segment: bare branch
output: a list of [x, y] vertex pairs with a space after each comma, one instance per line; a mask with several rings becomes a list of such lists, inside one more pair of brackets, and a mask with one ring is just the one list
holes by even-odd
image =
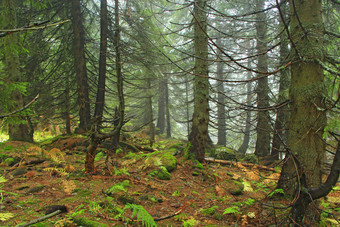
[[22, 111], [26, 109], [36, 101], [37, 101], [37, 100], [39, 96], [39, 94], [37, 94], [30, 102], [23, 107], [19, 109], [4, 115], [0, 115], [0, 119], [7, 117], [8, 117]]

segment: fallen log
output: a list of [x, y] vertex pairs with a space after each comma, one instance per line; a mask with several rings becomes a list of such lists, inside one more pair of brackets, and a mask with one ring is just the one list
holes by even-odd
[[255, 167], [259, 169], [270, 171], [275, 171], [274, 168], [269, 167], [261, 165], [250, 163], [238, 162], [234, 161], [222, 160], [215, 159], [207, 157], [205, 160], [207, 162], [218, 163], [222, 164], [235, 165], [240, 164], [246, 167], [250, 167], [251, 168]]

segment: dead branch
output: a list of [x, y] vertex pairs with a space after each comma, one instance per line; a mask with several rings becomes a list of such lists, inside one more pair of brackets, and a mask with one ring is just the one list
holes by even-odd
[[26, 109], [36, 101], [37, 101], [37, 100], [39, 96], [39, 94], [37, 94], [30, 102], [23, 107], [19, 109], [4, 115], [0, 115], [0, 119], [7, 117], [8, 117], [22, 111]]

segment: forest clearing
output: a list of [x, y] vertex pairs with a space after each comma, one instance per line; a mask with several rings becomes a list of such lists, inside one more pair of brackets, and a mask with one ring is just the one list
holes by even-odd
[[339, 0], [132, 0], [0, 0], [0, 225], [9, 226], [292, 226], [339, 226], [340, 124], [340, 4]]

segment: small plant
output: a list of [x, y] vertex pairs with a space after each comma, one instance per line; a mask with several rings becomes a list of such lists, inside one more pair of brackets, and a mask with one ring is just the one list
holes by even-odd
[[214, 215], [216, 211], [216, 210], [218, 207], [219, 206], [215, 206], [205, 209], [200, 209], [200, 213], [204, 215]]
[[255, 202], [255, 200], [251, 198], [250, 198], [244, 203], [248, 206], [250, 206], [254, 204]]
[[180, 194], [179, 190], [177, 190], [171, 195], [174, 196], [179, 196]]
[[130, 175], [129, 171], [126, 167], [119, 169], [118, 170], [115, 166], [114, 171], [114, 173], [112, 173], [116, 176], [126, 175], [128, 176]]
[[142, 225], [148, 227], [152, 227], [157, 226], [157, 225], [154, 220], [152, 216], [147, 212], [143, 206], [134, 204], [126, 204], [123, 210], [130, 209], [132, 210], [132, 218], [136, 216], [137, 218], [137, 222], [142, 221]]
[[278, 188], [276, 189], [268, 195], [268, 197], [272, 197], [274, 195], [278, 195], [279, 194], [284, 195], [284, 190], [280, 188]]
[[128, 187], [129, 187], [130, 182], [129, 180], [125, 180], [121, 182], [120, 182], [116, 184], [115, 184], [106, 191], [107, 194], [111, 194], [121, 192], [126, 192]]
[[190, 219], [185, 221], [183, 221], [183, 227], [193, 227], [197, 225], [197, 221], [193, 218]]
[[[2, 184], [5, 183], [7, 181], [4, 177], [0, 175], [0, 207], [3, 202], [3, 194], [1, 194], [5, 191], [1, 190], [1, 189], [4, 185]], [[14, 214], [12, 213], [6, 212], [8, 213], [0, 213], [0, 221], [4, 221], [8, 220], [13, 217], [14, 217]]]
[[229, 207], [225, 209], [223, 214], [241, 214], [240, 209], [238, 206], [231, 206], [233, 207]]

